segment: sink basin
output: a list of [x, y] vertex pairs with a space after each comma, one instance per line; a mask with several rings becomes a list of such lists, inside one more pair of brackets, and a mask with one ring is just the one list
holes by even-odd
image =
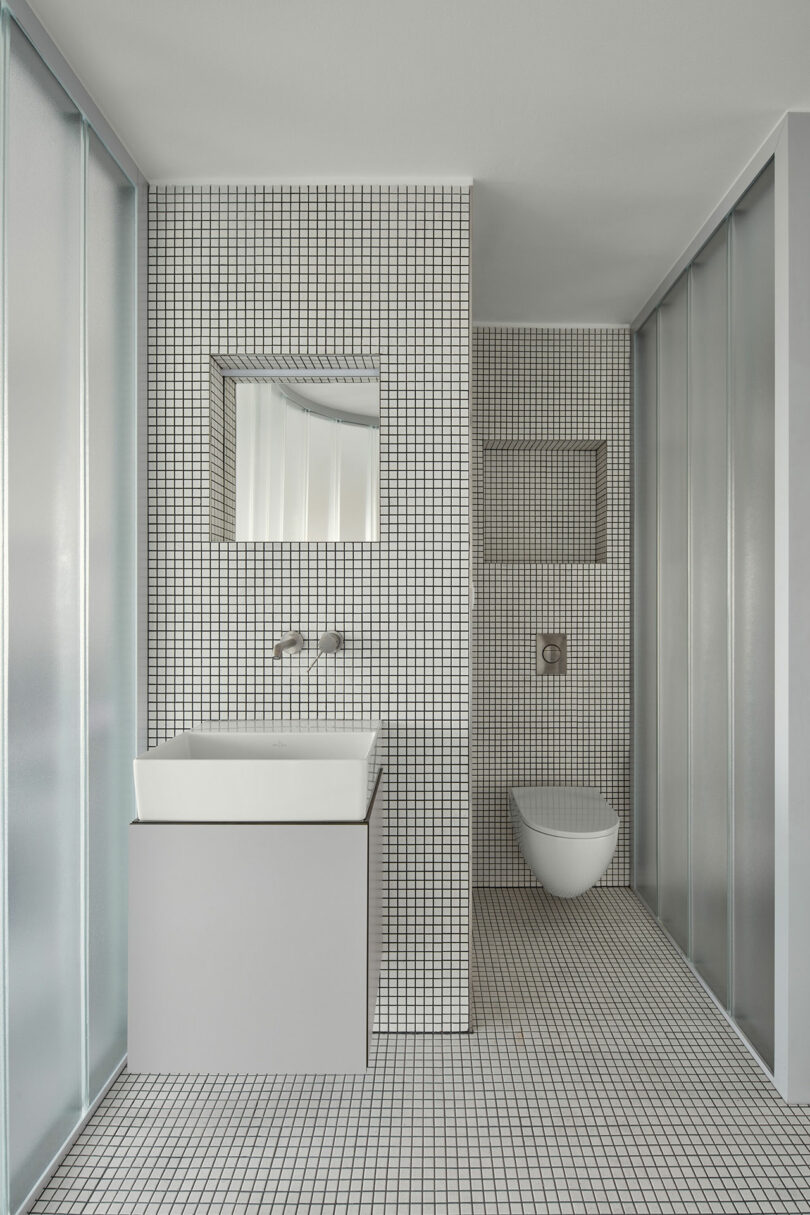
[[134, 759], [137, 814], [142, 821], [187, 822], [317, 822], [362, 821], [366, 815], [377, 774], [377, 745], [381, 730], [381, 722], [263, 721], [246, 723], [228, 722], [209, 723], [182, 733]]

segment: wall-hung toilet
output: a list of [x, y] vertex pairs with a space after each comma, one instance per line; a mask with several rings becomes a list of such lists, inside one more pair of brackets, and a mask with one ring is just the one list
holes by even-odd
[[589, 889], [607, 869], [615, 849], [619, 824], [618, 816], [597, 789], [583, 787], [560, 786], [535, 786], [510, 789], [510, 808], [513, 825], [521, 851], [529, 867], [548, 892], [559, 897], [574, 897]]

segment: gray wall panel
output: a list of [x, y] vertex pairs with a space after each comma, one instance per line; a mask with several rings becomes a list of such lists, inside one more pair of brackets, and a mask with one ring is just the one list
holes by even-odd
[[[769, 1066], [774, 1059], [774, 758], [775, 544], [774, 225], [773, 166], [767, 167], [636, 336], [634, 618], [636, 889], [665, 925]], [[657, 391], [658, 610], [655, 643], [650, 643], [649, 596], [652, 539], [647, 504], [653, 475], [651, 426]], [[658, 767], [657, 882], [652, 862], [653, 824], [648, 812], [650, 772]], [[650, 651], [658, 650], [657, 736], [648, 727], [652, 705]], [[652, 371], [651, 335], [657, 322], [657, 377]]]
[[657, 580], [657, 314], [654, 314], [637, 335], [635, 351], [634, 436], [634, 570], [633, 593], [634, 615], [634, 787], [633, 810], [634, 832], [634, 884], [637, 891], [654, 912], [658, 911], [657, 746], [657, 621], [658, 605]]
[[773, 680], [774, 624], [774, 266], [773, 175], [769, 169], [752, 188], [732, 217], [731, 266], [731, 398], [734, 516], [733, 582], [734, 678], [734, 943], [732, 1011], [744, 1031], [769, 1065], [773, 1063], [774, 888], [774, 703]]
[[687, 280], [682, 277], [659, 310], [658, 421], [659, 583], [658, 628], [659, 632], [658, 800], [659, 915], [667, 928], [685, 951], [689, 947], [688, 880], [688, 751], [687, 728], [688, 639], [687, 516]]
[[692, 946], [694, 964], [724, 1004], [728, 993], [728, 795], [729, 775], [728, 480], [727, 385], [728, 299], [727, 228], [725, 224], [696, 260], [691, 269], [689, 383], [690, 598], [690, 757]]

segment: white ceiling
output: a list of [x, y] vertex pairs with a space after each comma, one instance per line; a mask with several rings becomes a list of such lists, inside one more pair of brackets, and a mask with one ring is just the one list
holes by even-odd
[[398, 0], [43, 0], [31, 0], [32, 6], [151, 182], [417, 181], [473, 178], [473, 313], [477, 322], [544, 324], [627, 322], [632, 318], [786, 109], [810, 109], [810, 3], [806, 0]]

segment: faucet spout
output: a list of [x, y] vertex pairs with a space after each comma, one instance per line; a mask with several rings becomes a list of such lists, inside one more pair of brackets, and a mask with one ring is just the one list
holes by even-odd
[[278, 641], [273, 645], [273, 660], [280, 660], [286, 651], [292, 654], [297, 653], [303, 648], [304, 641], [300, 632], [292, 631], [287, 633]]

